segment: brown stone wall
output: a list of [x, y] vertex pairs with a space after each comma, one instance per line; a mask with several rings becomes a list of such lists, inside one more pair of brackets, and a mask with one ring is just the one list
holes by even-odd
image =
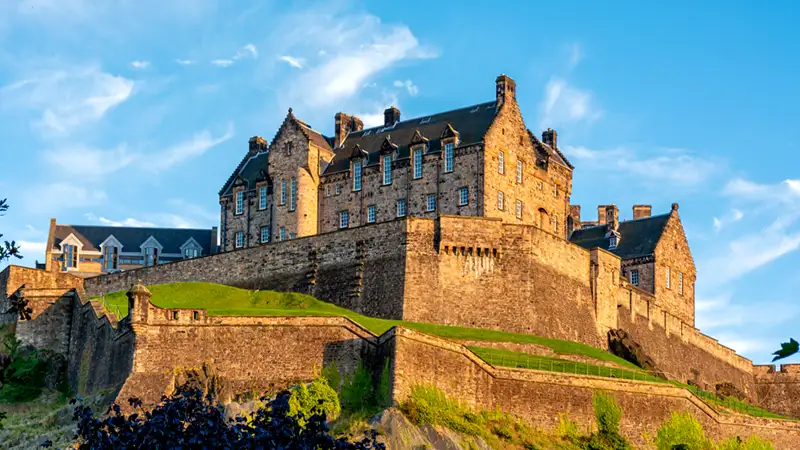
[[[484, 213], [486, 217], [500, 218], [509, 223], [535, 224], [548, 232], [566, 238], [567, 234], [566, 220], [569, 214], [569, 197], [571, 193], [571, 170], [552, 162], [546, 171], [535, 164], [535, 152], [517, 102], [511, 98], [501, 109], [486, 134], [484, 199], [485, 205]], [[523, 162], [523, 174], [522, 183], [517, 182], [517, 161]], [[504, 193], [504, 210], [498, 208], [498, 190]], [[521, 220], [516, 215], [516, 200], [523, 202]], [[504, 172], [499, 172], [499, 155], [501, 151], [504, 156]], [[547, 212], [546, 217], [539, 213], [540, 208]], [[542, 223], [542, 216], [547, 218], [546, 223]]]
[[580, 247], [570, 244], [560, 237], [531, 226], [505, 224], [496, 219], [443, 216], [438, 223], [421, 219], [409, 220], [406, 253], [405, 300], [403, 318], [412, 321], [497, 329], [583, 342], [598, 346], [603, 345], [597, 333], [589, 270], [590, 259], [589, 252]]
[[697, 417], [710, 437], [719, 440], [735, 435], [746, 438], [753, 433], [772, 440], [777, 450], [794, 449], [800, 440], [800, 426], [794, 422], [753, 418], [720, 414], [688, 391], [668, 384], [615, 380], [597, 377], [492, 367], [459, 345], [406, 329], [396, 329], [393, 335], [391, 349], [394, 357], [392, 390], [395, 401], [404, 402], [414, 385], [433, 385], [441, 389], [449, 396], [478, 408], [491, 410], [498, 409], [515, 415], [534, 425], [547, 429], [553, 429], [558, 422], [558, 413], [566, 412], [583, 429], [593, 426], [592, 394], [600, 389], [612, 393], [623, 409], [620, 431], [636, 445], [644, 445], [643, 431], [652, 436], [672, 411], [688, 411]]
[[[393, 161], [392, 184], [383, 186], [383, 175], [380, 165], [370, 166], [363, 169], [362, 190], [354, 192], [351, 172], [345, 172], [327, 175], [323, 177], [319, 192], [320, 215], [319, 219], [320, 233], [339, 230], [339, 212], [345, 210], [349, 212], [351, 228], [367, 224], [368, 205], [376, 205], [376, 222], [394, 220], [397, 216], [397, 200], [406, 199], [408, 216], [430, 218], [445, 214], [472, 216], [478, 215], [478, 169], [482, 151], [480, 144], [461, 147], [456, 147], [454, 155], [454, 171], [445, 173], [440, 153], [425, 154], [423, 158], [423, 176], [418, 179], [413, 179], [413, 168], [409, 158]], [[461, 187], [469, 187], [469, 201], [467, 205], [458, 206], [458, 194]], [[427, 194], [437, 195], [436, 211], [427, 212]], [[340, 194], [336, 194], [336, 185], [340, 186]]]
[[654, 293], [655, 285], [655, 263], [648, 258], [645, 258], [643, 263], [636, 259], [632, 260], [625, 260], [621, 262], [621, 265], [624, 279], [630, 282], [630, 275], [632, 270], [638, 270], [639, 281], [638, 288], [652, 294]]
[[[696, 277], [696, 270], [685, 234], [678, 216], [677, 210], [673, 210], [670, 219], [667, 223], [655, 251], [655, 293], [662, 307], [688, 324], [694, 327], [694, 288]], [[666, 282], [668, 266], [670, 270], [671, 283], [669, 289]], [[680, 292], [680, 274], [683, 274], [683, 293]]]
[[618, 313], [619, 328], [628, 332], [631, 336], [655, 362], [657, 368], [665, 373], [671, 379], [686, 383], [690, 381], [709, 392], [715, 392], [717, 383], [731, 382], [753, 401], [758, 401], [752, 371], [752, 362], [738, 355], [732, 350], [719, 344], [716, 340], [704, 335], [698, 330], [680, 321], [645, 299], [643, 295], [637, 295], [635, 289], [628, 290], [630, 305], [620, 305]]
[[279, 242], [198, 258], [167, 263], [157, 266], [90, 278], [85, 281], [87, 295], [92, 296], [129, 289], [140, 279], [146, 285], [191, 281], [205, 281], [255, 289], [267, 289], [305, 293], [367, 315], [390, 318], [402, 318], [403, 290], [405, 261], [403, 251], [406, 223], [402, 219], [339, 232], [312, 236], [285, 242]]
[[760, 405], [769, 410], [791, 417], [800, 417], [800, 364], [783, 364], [778, 371], [774, 365], [760, 366], [755, 366], [755, 381]]

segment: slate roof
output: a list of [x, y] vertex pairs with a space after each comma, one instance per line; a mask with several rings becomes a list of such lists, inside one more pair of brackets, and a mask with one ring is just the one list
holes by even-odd
[[[670, 215], [670, 213], [650, 217], [620, 222], [618, 230], [621, 238], [617, 248], [609, 251], [624, 259], [629, 259], [653, 254], [656, 246], [662, 234]], [[609, 244], [609, 239], [605, 237], [606, 231], [606, 225], [599, 225], [590, 227], [575, 229], [570, 237], [570, 241], [587, 249], [598, 247], [608, 250]]]
[[345, 140], [343, 147], [334, 150], [335, 154], [334, 159], [324, 172], [325, 175], [349, 170], [349, 159], [356, 144], [369, 155], [366, 166], [378, 165], [380, 161], [379, 152], [384, 139], [388, 136], [393, 144], [398, 146], [398, 154], [397, 159], [409, 158], [409, 145], [417, 129], [424, 138], [429, 140], [427, 153], [441, 152], [440, 138], [448, 123], [459, 133], [460, 145], [466, 145], [482, 142], [485, 134], [494, 119], [496, 107], [496, 102], [492, 101], [454, 110], [398, 122], [394, 126], [386, 127], [382, 126], [366, 129], [349, 134]]
[[220, 192], [220, 196], [224, 196], [231, 195], [235, 180], [237, 176], [241, 176], [245, 183], [245, 190], [250, 190], [254, 189], [262, 169], [268, 175], [268, 152], [262, 152], [252, 156], [246, 157], [242, 164], [237, 169], [233, 174]]
[[534, 147], [535, 148], [545, 152], [554, 160], [567, 167], [570, 169], [574, 169], [574, 166], [570, 163], [562, 152], [557, 148], [553, 148], [541, 141], [531, 130], [527, 130], [531, 141]]
[[72, 233], [83, 243], [83, 250], [94, 251], [100, 251], [100, 244], [112, 235], [123, 245], [122, 252], [139, 252], [141, 245], [152, 235], [163, 247], [162, 253], [181, 253], [180, 247], [192, 237], [201, 245], [203, 255], [210, 254], [212, 249], [212, 229], [145, 228], [131, 227], [96, 226], [75, 225], [55, 225], [53, 249], [60, 250], [60, 243]]
[[310, 126], [301, 120], [295, 118], [296, 122], [300, 125], [301, 130], [306, 137], [315, 145], [320, 148], [328, 150], [332, 150], [333, 138], [326, 137], [319, 132], [310, 127]]

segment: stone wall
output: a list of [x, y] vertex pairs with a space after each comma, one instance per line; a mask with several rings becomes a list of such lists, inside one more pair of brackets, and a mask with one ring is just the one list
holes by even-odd
[[258, 246], [220, 254], [86, 279], [85, 284], [87, 296], [94, 296], [128, 289], [140, 280], [146, 285], [191, 281], [205, 281], [252, 289], [266, 289], [306, 293], [366, 315], [388, 318], [402, 318], [405, 260], [403, 256], [406, 223], [403, 219], [348, 230]]
[[406, 275], [403, 318], [412, 321], [495, 329], [536, 334], [542, 336], [578, 341], [597, 346], [603, 345], [597, 333], [590, 279], [590, 252], [531, 225], [505, 225], [500, 219], [448, 216], [442, 216], [438, 222], [419, 219], [409, 220], [406, 250]]
[[[695, 323], [695, 304], [694, 300], [696, 271], [691, 252], [685, 234], [678, 216], [677, 204], [674, 204], [668, 220], [655, 250], [655, 262], [654, 293], [658, 299], [660, 305], [684, 322], [693, 327]], [[670, 280], [667, 284], [667, 273], [668, 269]]]
[[652, 296], [623, 282], [623, 287], [620, 291], [618, 315], [618, 327], [628, 332], [631, 336], [655, 362], [657, 367], [671, 378], [685, 383], [691, 381], [709, 392], [715, 392], [717, 383], [731, 382], [754, 401], [757, 399], [753, 376], [753, 362], [736, 354], [734, 350], [719, 344], [717, 340], [703, 334], [698, 330], [656, 306]]
[[644, 445], [643, 431], [652, 436], [672, 411], [688, 411], [697, 417], [710, 437], [719, 440], [736, 435], [746, 438], [754, 433], [771, 440], [779, 450], [795, 449], [800, 441], [800, 424], [788, 421], [761, 419], [741, 416], [721, 415], [687, 390], [667, 384], [617, 380], [588, 376], [491, 367], [460, 345], [410, 330], [400, 328], [390, 331], [391, 336], [386, 345], [391, 349], [393, 357], [393, 371], [392, 390], [395, 401], [402, 402], [407, 398], [414, 385], [433, 385], [443, 390], [448, 396], [465, 402], [476, 408], [492, 410], [498, 408], [545, 429], [552, 429], [558, 424], [558, 413], [566, 412], [582, 428], [593, 426], [592, 394], [600, 389], [612, 393], [623, 409], [620, 432], [637, 445]]
[[793, 417], [800, 417], [800, 374], [800, 364], [783, 364], [778, 371], [774, 365], [758, 365], [754, 367], [755, 377], [755, 384], [761, 406], [769, 410]]

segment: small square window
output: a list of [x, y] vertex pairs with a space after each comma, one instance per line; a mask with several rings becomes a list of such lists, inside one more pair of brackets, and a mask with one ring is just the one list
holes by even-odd
[[468, 187], [463, 187], [459, 189], [459, 193], [458, 204], [460, 206], [464, 206], [468, 204], [469, 196], [469, 191]]
[[270, 231], [269, 227], [263, 227], [262, 226], [260, 236], [262, 244], [263, 243], [269, 242]]
[[369, 205], [367, 211], [367, 216], [368, 214], [367, 221], [369, 223], [375, 223], [376, 221], [376, 205]]
[[405, 199], [401, 199], [397, 201], [397, 217], [405, 217], [407, 212], [407, 206], [406, 201]]
[[290, 241], [291, 239], [295, 239], [296, 235], [295, 233], [290, 233], [289, 237]]
[[193, 320], [199, 320], [200, 316], [198, 311], [193, 311]]
[[328, 197], [331, 195], [330, 187], [331, 186], [327, 185], [325, 187], [325, 196]]
[[174, 320], [178, 320], [179, 318], [179, 312], [177, 311], [172, 311], [172, 319]]
[[339, 227], [340, 229], [344, 229], [349, 227], [349, 212], [345, 210], [346, 211], [340, 211], [339, 214]]
[[630, 273], [630, 283], [635, 286], [639, 286], [639, 273], [638, 269], [632, 269]]
[[426, 207], [427, 212], [432, 212], [436, 210], [436, 195], [434, 194], [428, 194], [426, 200]]

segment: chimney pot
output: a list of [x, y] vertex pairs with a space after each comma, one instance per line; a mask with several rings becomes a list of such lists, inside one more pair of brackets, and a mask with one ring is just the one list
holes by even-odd
[[350, 129], [352, 118], [348, 115], [342, 112], [335, 113], [335, 124], [334, 143], [334, 147], [337, 148], [341, 146], [345, 139]]
[[542, 133], [542, 141], [553, 149], [557, 148], [557, 132], [551, 128], [549, 128]]
[[392, 106], [384, 111], [384, 126], [391, 126], [400, 121], [400, 110], [394, 106]]
[[598, 205], [598, 225], [602, 225], [609, 224], [613, 221], [614, 222], [618, 222], [619, 215], [617, 206], [613, 204], [609, 205]]
[[249, 139], [249, 154], [252, 155], [266, 151], [268, 146], [267, 141], [263, 138], [259, 136], [254, 136]]
[[633, 220], [637, 219], [650, 217], [652, 210], [651, 205], [633, 205]]

